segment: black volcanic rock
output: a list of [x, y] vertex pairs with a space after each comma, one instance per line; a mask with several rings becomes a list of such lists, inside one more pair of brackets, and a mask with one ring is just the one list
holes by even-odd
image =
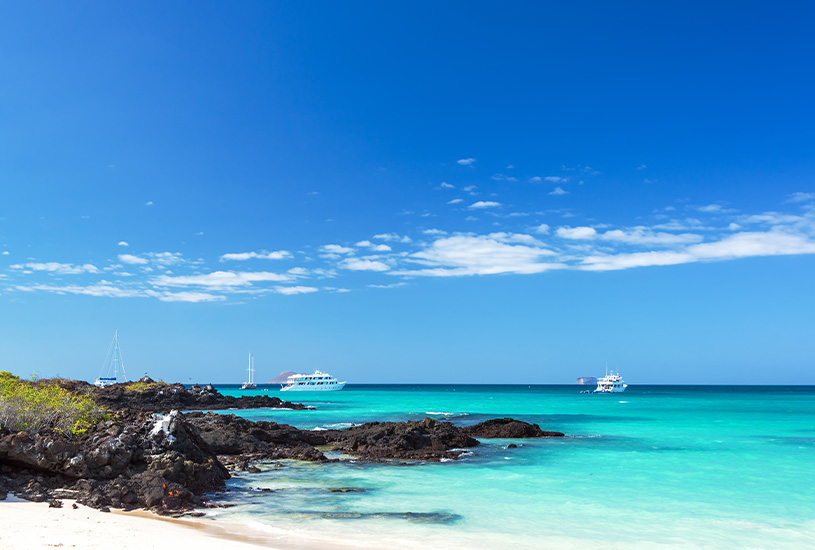
[[185, 415], [189, 423], [197, 429], [201, 437], [216, 454], [223, 455], [236, 455], [246, 460], [289, 458], [314, 461], [326, 461], [326, 457], [313, 446], [324, 445], [328, 442], [321, 432], [300, 430], [289, 425], [263, 421], [252, 421], [230, 414], [224, 414], [192, 412]]
[[531, 424], [510, 418], [502, 418], [488, 420], [472, 426], [462, 428], [462, 432], [473, 437], [488, 438], [526, 438], [549, 437], [563, 437], [565, 433], [550, 431], [543, 431], [538, 424]]
[[302, 404], [284, 401], [277, 397], [270, 397], [266, 395], [259, 395], [235, 397], [222, 395], [211, 385], [194, 385], [187, 389], [183, 384], [157, 383], [145, 376], [137, 383], [122, 383], [100, 388], [82, 381], [60, 380], [56, 382], [66, 389], [88, 395], [100, 405], [115, 410], [130, 409], [155, 412], [168, 412], [172, 410], [214, 410], [268, 408], [281, 408], [299, 410], [312, 409]]
[[229, 475], [215, 454], [179, 413], [161, 416], [140, 412], [126, 412], [115, 420], [101, 422], [74, 440], [54, 433], [32, 434], [22, 432], [3, 435], [0, 439], [0, 491], [10, 490], [25, 498], [42, 501], [54, 498], [76, 498], [82, 503], [101, 509], [110, 506], [122, 508], [145, 507], [161, 512], [185, 510], [202, 503], [201, 495], [222, 488]]
[[429, 418], [419, 421], [397, 422], [372, 422], [342, 430], [318, 432], [333, 442], [333, 450], [342, 451], [366, 459], [383, 459], [387, 458], [433, 460], [439, 460], [443, 458], [456, 458], [465, 451], [459, 449], [477, 446], [479, 442], [448, 422], [442, 422]]

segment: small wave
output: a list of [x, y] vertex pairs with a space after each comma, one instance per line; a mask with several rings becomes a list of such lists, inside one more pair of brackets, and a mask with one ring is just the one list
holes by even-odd
[[447, 416], [451, 417], [464, 416], [468, 416], [470, 413], [451, 412], [437, 411], [427, 411], [424, 413], [428, 415], [441, 416]]
[[311, 430], [312, 431], [328, 431], [327, 428], [320, 427], [316, 427]]
[[343, 423], [339, 423], [329, 424], [325, 425], [327, 429], [332, 429], [345, 428], [354, 427], [360, 424], [358, 424], [350, 422], [341, 422]]

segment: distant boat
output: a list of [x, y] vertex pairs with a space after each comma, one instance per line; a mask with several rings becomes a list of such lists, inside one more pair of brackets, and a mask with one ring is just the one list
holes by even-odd
[[119, 382], [120, 372], [121, 370], [121, 376], [124, 382], [128, 381], [126, 375], [123, 361], [119, 345], [118, 336], [118, 331], [115, 331], [113, 340], [109, 349], [99, 377], [95, 381], [94, 385], [101, 388], [102, 387], [110, 386]]
[[338, 382], [337, 378], [318, 370], [311, 374], [294, 374], [288, 377], [288, 382], [281, 387], [281, 391], [337, 391], [342, 389], [347, 382]]
[[620, 374], [612, 372], [607, 372], [605, 376], [597, 380], [597, 388], [591, 393], [617, 393], [624, 392], [628, 385], [623, 380]]
[[250, 389], [255, 389], [258, 387], [254, 381], [254, 367], [253, 369], [254, 359], [250, 352], [249, 357], [248, 376], [248, 380], [242, 384], [241, 389], [245, 390]]

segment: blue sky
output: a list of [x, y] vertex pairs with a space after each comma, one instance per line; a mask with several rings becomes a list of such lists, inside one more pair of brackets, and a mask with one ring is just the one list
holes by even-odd
[[189, 2], [124, 4], [41, 2], [0, 6], [0, 342], [5, 370], [95, 379], [114, 331], [118, 328], [129, 375], [198, 382], [239, 382], [250, 350], [261, 381], [285, 370], [327, 370], [351, 382], [571, 383], [575, 377], [602, 373], [607, 362], [631, 383], [815, 383], [815, 162], [812, 9], [805, 3], [578, 2], [564, 3]]

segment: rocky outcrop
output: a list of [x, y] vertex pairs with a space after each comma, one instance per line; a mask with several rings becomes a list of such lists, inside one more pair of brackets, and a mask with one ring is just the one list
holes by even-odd
[[216, 454], [238, 456], [242, 460], [255, 460], [288, 458], [313, 461], [327, 461], [326, 457], [315, 446], [327, 444], [327, 439], [319, 432], [300, 430], [289, 425], [263, 421], [252, 421], [233, 415], [192, 412], [185, 415], [189, 423], [197, 429], [201, 437]]
[[279, 398], [260, 395], [235, 397], [222, 395], [211, 385], [194, 385], [189, 388], [179, 383], [170, 384], [158, 383], [146, 377], [135, 383], [122, 383], [100, 388], [81, 381], [59, 380], [58, 384], [66, 389], [88, 395], [100, 405], [115, 410], [130, 409], [154, 412], [168, 412], [172, 410], [219, 410], [234, 409], [279, 408], [304, 410], [313, 408], [301, 404], [284, 401]]
[[396, 422], [372, 422], [342, 430], [321, 432], [327, 440], [331, 441], [334, 449], [365, 459], [384, 459], [388, 458], [403, 459], [438, 460], [445, 458], [456, 458], [464, 452], [464, 448], [473, 447], [479, 444], [477, 440], [465, 434], [453, 424], [428, 418], [420, 421]]
[[13, 491], [30, 500], [47, 500], [53, 498], [76, 498], [82, 503], [102, 509], [109, 506], [124, 508], [144, 507], [160, 512], [181, 511], [203, 503], [200, 495], [223, 488], [229, 474], [206, 443], [181, 415], [175, 412], [165, 415], [130, 412], [115, 420], [102, 422], [75, 440], [54, 434], [8, 433], [0, 437], [0, 490]]
[[510, 418], [502, 418], [488, 420], [475, 425], [462, 428], [462, 432], [473, 437], [486, 438], [527, 438], [550, 437], [563, 437], [565, 433], [550, 431], [543, 431], [538, 424], [532, 424]]

